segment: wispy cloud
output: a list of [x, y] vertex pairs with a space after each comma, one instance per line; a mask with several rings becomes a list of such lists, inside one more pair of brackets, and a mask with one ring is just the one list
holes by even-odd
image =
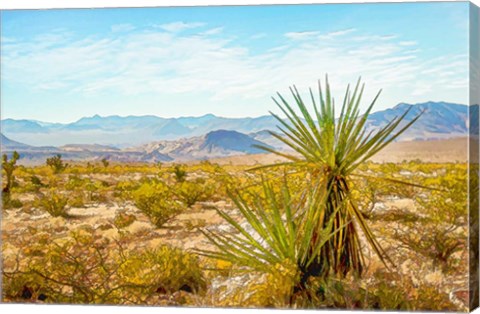
[[351, 40], [358, 42], [373, 41], [389, 41], [397, 38], [399, 36], [395, 35], [381, 35], [363, 34], [365, 35], [360, 35], [352, 37]]
[[284, 34], [285, 37], [294, 40], [301, 40], [310, 39], [318, 35], [320, 33], [317, 31], [303, 31], [299, 32], [288, 32]]
[[323, 34], [318, 37], [321, 39], [331, 39], [349, 34], [356, 31], [356, 29], [354, 28], [350, 28], [348, 29], [340, 30], [327, 33], [328, 34]]
[[134, 30], [136, 28], [133, 25], [129, 24], [116, 24], [111, 26], [111, 31], [114, 32], [126, 32]]
[[201, 33], [203, 35], [216, 35], [222, 33], [223, 29], [223, 27], [215, 27], [217, 28], [212, 28]]
[[[448, 55], [436, 58], [425, 59], [419, 50], [412, 50], [412, 45], [405, 45], [405, 41], [395, 41], [393, 35], [365, 35], [354, 29], [341, 30], [325, 34], [314, 31], [286, 33], [280, 43], [261, 52], [252, 53], [249, 48], [241, 45], [223, 35], [226, 31], [221, 28], [210, 28], [203, 32], [203, 36], [178, 32], [206, 25], [199, 23], [176, 22], [162, 25], [161, 29], [168, 31], [117, 32], [108, 38], [90, 37], [73, 40], [68, 35], [46, 36], [42, 37], [49, 45], [39, 45], [14, 39], [3, 43], [2, 68], [6, 81], [31, 88], [47, 90], [67, 90], [72, 94], [112, 93], [130, 95], [140, 95], [144, 93], [155, 93], [161, 95], [183, 95], [187, 93], [205, 93], [210, 101], [228, 101], [251, 100], [264, 103], [276, 90], [285, 91], [286, 87], [294, 83], [304, 89], [326, 73], [330, 73], [332, 86], [340, 87], [335, 92], [342, 94], [344, 86], [362, 76], [369, 86], [366, 96], [371, 98], [378, 89], [383, 88], [387, 107], [402, 101], [416, 101], [434, 99], [448, 100], [447, 88], [461, 89], [468, 86], [468, 59], [466, 55]], [[349, 34], [355, 34], [351, 38], [366, 37], [370, 39], [353, 42], [343, 40]], [[306, 38], [318, 38], [318, 36], [329, 36], [330, 41], [312, 40], [302, 41]], [[293, 45], [290, 41], [303, 39]], [[392, 37], [385, 41], [384, 36]]]
[[10, 37], [5, 36], [1, 36], [0, 41], [0, 42], [5, 43], [11, 43], [15, 42], [15, 39]]
[[166, 24], [156, 25], [156, 27], [160, 28], [166, 31], [174, 33], [176, 32], [180, 32], [188, 29], [192, 29], [204, 26], [206, 24], [197, 22], [190, 23], [186, 23], [182, 21], [178, 21], [180, 22], [174, 22]]
[[419, 44], [415, 41], [402, 41], [398, 43], [400, 44], [398, 45], [405, 46], [415, 46]]

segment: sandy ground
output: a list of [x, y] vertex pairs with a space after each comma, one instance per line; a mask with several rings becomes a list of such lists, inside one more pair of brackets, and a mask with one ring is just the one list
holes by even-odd
[[466, 162], [468, 159], [468, 138], [458, 138], [454, 139], [439, 140], [423, 141], [418, 141], [400, 142], [392, 143], [386, 147], [370, 160], [377, 162], [401, 162], [405, 160], [409, 161], [417, 159], [427, 162], [437, 162], [441, 163], [448, 162]]
[[[468, 158], [469, 147], [468, 142], [468, 138], [460, 138], [440, 140], [395, 142], [390, 144], [370, 159], [375, 162], [393, 162], [395, 163], [404, 161], [419, 160], [426, 162], [437, 162], [441, 163], [450, 162], [466, 162]], [[209, 160], [213, 163], [217, 163], [221, 165], [249, 165], [266, 164], [287, 161], [283, 158], [272, 154], [256, 154], [254, 155], [246, 155], [221, 158], [214, 158]], [[189, 162], [193, 164], [198, 162]]]

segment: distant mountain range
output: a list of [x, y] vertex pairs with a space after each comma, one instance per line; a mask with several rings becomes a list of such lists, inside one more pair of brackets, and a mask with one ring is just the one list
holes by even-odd
[[[92, 159], [105, 158], [128, 161], [160, 161], [200, 159], [229, 156], [237, 154], [251, 154], [263, 152], [253, 145], [264, 145], [281, 149], [286, 148], [278, 140], [271, 136], [268, 130], [276, 131], [278, 122], [273, 116], [263, 116], [255, 118], [224, 118], [210, 114], [199, 117], [163, 118], [155, 116], [112, 116], [102, 117], [97, 115], [83, 118], [73, 123], [65, 124], [28, 120], [19, 120], [9, 119], [1, 120], [2, 133], [1, 142], [2, 151], [21, 150], [24, 156], [31, 159], [42, 158], [55, 152], [74, 159]], [[400, 137], [401, 141], [416, 140], [441, 139], [467, 136], [468, 130], [468, 106], [442, 102], [428, 102], [414, 105], [402, 103], [390, 109], [376, 112], [371, 114], [366, 124], [368, 130], [378, 129], [410, 108], [410, 112], [405, 119], [405, 124], [423, 111], [421, 118]], [[478, 105], [472, 111], [478, 118]]]
[[29, 147], [29, 145], [28, 145], [14, 141], [8, 138], [2, 134], [0, 132], [0, 142], [2, 150], [7, 150], [5, 149], [11, 150], [9, 149], [13, 150], [18, 149], [18, 150], [25, 149]]
[[255, 132], [267, 129], [275, 129], [276, 121], [272, 116], [264, 116], [256, 118], [224, 118], [209, 114], [199, 117], [164, 118], [153, 116], [129, 116], [125, 117], [115, 116], [100, 117], [98, 115], [82, 118], [75, 122], [66, 124], [39, 122], [41, 121], [5, 119], [1, 121], [2, 132], [5, 136], [30, 145], [49, 145], [58, 146], [72, 144], [97, 144], [121, 147], [130, 147], [136, 145], [146, 144], [153, 141], [170, 140], [204, 135], [209, 132], [217, 130], [232, 130], [243, 133]]
[[15, 150], [20, 152], [21, 158], [28, 163], [43, 163], [46, 158], [55, 154], [61, 154], [65, 159], [78, 160], [88, 160], [95, 161], [105, 158], [116, 161], [141, 162], [151, 162], [201, 160], [239, 155], [264, 153], [264, 151], [256, 147], [256, 145], [271, 146], [259, 141], [248, 135], [239, 132], [228, 130], [212, 131], [202, 136], [172, 140], [158, 141], [132, 148], [120, 149], [113, 147], [95, 144], [90, 145], [86, 144], [75, 144], [65, 145], [57, 148], [53, 147], [36, 147], [15, 142], [2, 135], [2, 143], [1, 147], [3, 152], [11, 152]]
[[170, 160], [180, 160], [205, 159], [247, 154], [257, 154], [266, 152], [256, 147], [256, 145], [270, 146], [257, 140], [250, 136], [239, 132], [228, 130], [218, 130], [210, 132], [203, 136], [187, 138], [176, 140], [152, 142], [143, 146], [124, 150], [127, 151], [141, 151], [146, 153], [143, 161]]
[[[401, 103], [394, 107], [383, 111], [376, 112], [370, 115], [367, 124], [367, 128], [371, 129], [375, 129], [383, 126], [396, 117], [401, 115], [410, 109], [410, 111], [405, 118], [403, 125], [407, 123], [423, 112], [422, 116], [401, 136], [400, 140], [418, 140], [441, 139], [466, 136], [469, 132], [468, 127], [468, 106], [442, 102], [428, 102], [414, 105]], [[474, 106], [474, 111], [476, 111], [478, 117], [478, 106]]]
[[[1, 120], [2, 133], [9, 138], [18, 142], [36, 146], [58, 146], [72, 144], [96, 144], [112, 146], [123, 148], [147, 144], [153, 141], [170, 140], [200, 136], [216, 130], [231, 130], [246, 134], [269, 130], [276, 130], [277, 120], [270, 115], [253, 118], [225, 118], [210, 114], [199, 117], [163, 118], [155, 116], [109, 116], [103, 117], [96, 115], [92, 117], [84, 117], [75, 122], [66, 124], [27, 120], [21, 120], [7, 119]], [[464, 136], [468, 128], [468, 106], [442, 102], [428, 102], [414, 105], [401, 103], [393, 108], [372, 113], [368, 122], [368, 127], [373, 128], [381, 127], [393, 118], [405, 112], [406, 108], [413, 107], [405, 121], [409, 121], [421, 111], [425, 111], [422, 117], [403, 136], [403, 140]]]

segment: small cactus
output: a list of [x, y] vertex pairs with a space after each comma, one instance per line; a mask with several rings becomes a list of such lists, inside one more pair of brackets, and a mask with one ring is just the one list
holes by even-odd
[[109, 166], [109, 160], [108, 162], [107, 158], [103, 158], [101, 161], [105, 169], [106, 168]]
[[63, 162], [61, 154], [58, 154], [50, 158], [47, 158], [46, 163], [46, 164], [52, 168], [55, 174], [61, 173], [64, 170], [68, 167], [68, 163], [65, 163]]
[[187, 176], [187, 172], [179, 165], [175, 165], [173, 172], [175, 176], [176, 181], [179, 183], [183, 182], [185, 181]]
[[6, 186], [1, 191], [5, 194], [9, 194], [14, 182], [14, 177], [13, 173], [17, 166], [16, 163], [20, 156], [17, 151], [14, 151], [10, 160], [8, 160], [8, 156], [5, 154], [3, 154], [2, 159], [2, 169], [5, 171], [6, 175]]

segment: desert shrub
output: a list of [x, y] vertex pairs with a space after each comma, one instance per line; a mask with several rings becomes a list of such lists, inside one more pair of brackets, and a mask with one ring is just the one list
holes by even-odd
[[353, 277], [341, 279], [331, 277], [326, 279], [316, 278], [312, 278], [307, 289], [310, 290], [308, 294], [298, 292], [299, 295], [295, 298], [293, 307], [318, 309], [319, 308], [331, 308], [355, 310], [386, 310], [409, 311], [427, 310], [436, 311], [447, 311], [458, 310], [458, 307], [449, 300], [448, 294], [429, 284], [421, 283], [415, 283], [409, 278], [392, 272], [386, 273], [382, 271], [376, 273], [366, 282]]
[[23, 202], [17, 199], [9, 199], [8, 202], [8, 208], [20, 208], [24, 205]]
[[77, 208], [81, 208], [85, 207], [85, 205], [83, 193], [74, 193], [74, 194], [69, 196], [68, 199], [68, 203], [67, 201], [68, 206]]
[[149, 218], [152, 223], [158, 227], [162, 226], [167, 222], [180, 213], [182, 208], [177, 201], [173, 199], [171, 191], [165, 183], [152, 181], [144, 183], [136, 190], [132, 194], [135, 205]]
[[447, 273], [455, 262], [451, 259], [455, 253], [463, 250], [466, 244], [467, 238], [466, 234], [455, 232], [457, 228], [453, 226], [438, 225], [434, 225], [428, 223], [411, 223], [407, 224], [408, 228], [399, 228], [393, 232], [393, 238], [401, 243], [404, 247], [430, 259], [433, 268], [438, 268]]
[[62, 184], [62, 179], [60, 178], [61, 177], [54, 174], [50, 173], [49, 173], [46, 178], [47, 180], [47, 186], [52, 189], [53, 188], [60, 188]]
[[379, 271], [374, 274], [370, 284], [367, 286], [369, 292], [376, 296], [376, 302], [369, 307], [375, 306], [374, 309], [388, 310], [393, 309], [413, 311], [449, 311], [458, 310], [458, 307], [450, 301], [448, 294], [443, 291], [439, 290], [438, 286], [422, 282], [414, 282], [412, 278], [391, 272]]
[[121, 229], [127, 227], [133, 223], [136, 219], [135, 215], [124, 213], [126, 212], [120, 212], [115, 215], [113, 223], [118, 229]]
[[41, 188], [46, 186], [41, 180], [38, 176], [34, 175], [33, 174], [30, 178], [30, 182], [34, 188], [35, 189], [33, 190], [38, 192], [40, 189]]
[[72, 191], [73, 190], [78, 190], [83, 188], [83, 187], [91, 180], [82, 178], [77, 175], [69, 175], [68, 180], [65, 184], [65, 189]]
[[204, 179], [198, 179], [194, 181], [185, 181], [177, 183], [173, 188], [173, 192], [187, 207], [191, 207], [196, 203], [200, 201], [204, 201], [209, 199], [214, 192], [214, 186], [208, 185]]
[[416, 311], [435, 311], [439, 312], [454, 311], [462, 311], [465, 309], [460, 308], [451, 301], [449, 295], [444, 292], [439, 290], [436, 286], [429, 284], [424, 284], [419, 287], [409, 282], [407, 286], [400, 287], [404, 290], [408, 291], [409, 299], [409, 310]]
[[137, 181], [119, 181], [114, 188], [114, 196], [118, 197], [124, 201], [133, 199], [133, 192], [139, 188], [141, 184]]
[[56, 174], [63, 172], [68, 166], [68, 163], [65, 163], [63, 162], [61, 154], [58, 154], [54, 156], [46, 159], [46, 165], [48, 165], [53, 171]]
[[4, 171], [6, 178], [5, 183], [5, 187], [3, 187], [2, 192], [5, 193], [9, 193], [12, 187], [15, 180], [14, 173], [14, 171], [17, 167], [16, 163], [20, 156], [18, 152], [14, 151], [10, 160], [8, 160], [8, 156], [5, 154], [2, 155], [2, 170]]
[[94, 196], [97, 191], [98, 191], [99, 187], [99, 186], [97, 183], [90, 180], [89, 181], [89, 182], [85, 184], [85, 189], [87, 192], [88, 197], [89, 201], [93, 201], [94, 200]]
[[12, 203], [11, 192], [12, 189], [15, 184], [15, 180], [14, 171], [17, 167], [16, 163], [20, 156], [16, 151], [14, 151], [10, 160], [8, 160], [8, 156], [5, 154], [2, 155], [2, 170], [5, 174], [5, 180], [1, 180], [5, 182], [5, 186], [2, 189], [2, 195], [1, 193], [2, 201], [2, 208], [6, 209], [12, 207]]
[[[334, 278], [327, 278], [323, 279], [317, 278], [309, 281], [308, 294], [298, 291], [298, 295], [293, 305], [294, 307], [318, 309], [327, 308], [331, 308], [346, 309], [350, 310], [355, 309], [379, 309], [384, 307], [379, 302], [380, 298], [363, 286], [360, 281], [351, 280], [350, 278], [341, 280]], [[388, 302], [390, 302], [390, 309], [404, 309], [404, 300], [402, 297], [398, 298], [395, 291], [392, 296], [390, 291], [386, 289], [383, 293], [388, 296]]]
[[185, 228], [189, 231], [191, 231], [195, 229], [203, 228], [207, 226], [207, 224], [206, 220], [202, 219], [196, 219], [192, 220], [189, 220], [185, 222]]
[[367, 219], [372, 219], [375, 213], [375, 205], [379, 202], [382, 195], [382, 188], [381, 190], [382, 183], [373, 181], [361, 180], [356, 181], [351, 194], [355, 200], [363, 216]]
[[66, 207], [68, 202], [68, 197], [64, 196], [59, 193], [55, 191], [50, 191], [36, 200], [35, 205], [39, 208], [49, 213], [53, 217], [68, 217], [68, 215]]
[[[47, 234], [38, 235], [33, 243], [22, 248], [22, 260], [27, 262], [23, 264], [8, 263], [3, 271], [3, 296], [6, 301], [17, 301], [38, 300], [41, 296], [45, 302], [54, 303], [100, 304], [111, 303], [123, 303], [128, 300], [128, 296], [122, 296], [119, 290], [120, 283], [113, 278], [118, 269], [119, 265], [122, 261], [120, 257], [123, 250], [119, 245], [107, 248], [108, 240], [99, 240], [96, 234], [89, 230], [80, 229], [70, 233], [68, 237], [58, 240], [54, 240]], [[25, 289], [30, 292], [25, 294]]]
[[95, 202], [104, 203], [108, 201], [109, 183], [105, 181], [93, 181], [89, 179], [88, 179], [84, 186], [85, 191], [87, 191], [87, 197], [90, 202]]
[[154, 250], [149, 250], [139, 253], [131, 253], [118, 270], [119, 280], [127, 285], [132, 285], [134, 290], [141, 290], [141, 294], [148, 295], [156, 293], [170, 294], [176, 291], [182, 290], [186, 292], [200, 292], [205, 289], [206, 283], [197, 257], [191, 254], [185, 252], [180, 249], [167, 246], [163, 246]]
[[104, 159], [101, 159], [102, 165], [103, 165], [105, 169], [109, 166], [109, 162], [106, 158], [102, 158]]
[[456, 262], [452, 257], [458, 252], [465, 249], [467, 242], [467, 233], [466, 228], [468, 219], [467, 214], [467, 172], [458, 168], [458, 172], [452, 171], [445, 175], [427, 179], [425, 180], [428, 184], [438, 189], [430, 191], [426, 197], [417, 197], [416, 200], [419, 205], [417, 209], [421, 218], [404, 221], [401, 227], [391, 230], [393, 238], [398, 241], [406, 248], [428, 258], [431, 261], [434, 268], [438, 268], [445, 272], [451, 271]]
[[179, 165], [175, 165], [173, 168], [173, 172], [175, 180], [180, 183], [180, 182], [184, 182], [186, 180], [187, 174], [186, 169], [185, 171], [184, 166]]

